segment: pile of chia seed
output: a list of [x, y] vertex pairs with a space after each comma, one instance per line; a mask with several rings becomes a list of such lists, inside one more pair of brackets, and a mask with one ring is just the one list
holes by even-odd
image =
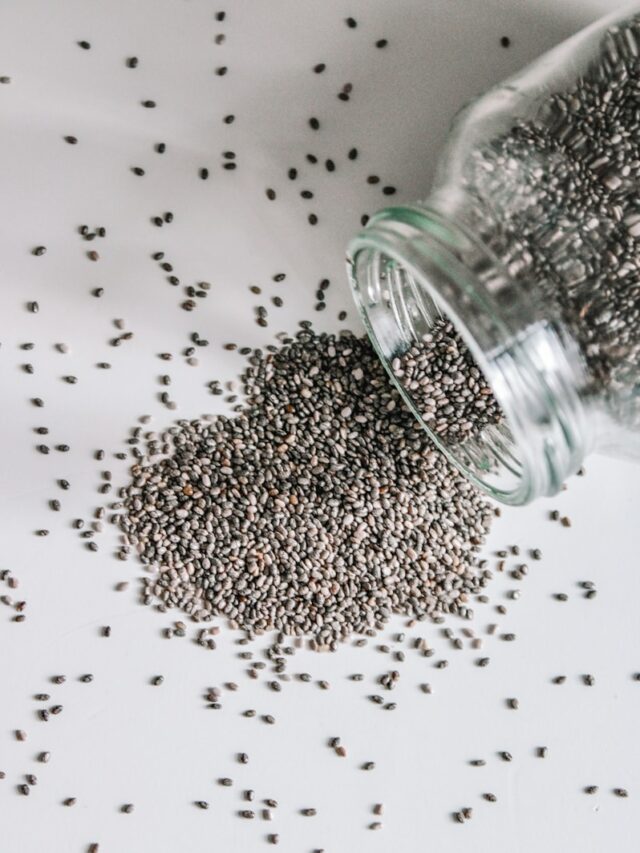
[[486, 139], [472, 150], [464, 171], [467, 192], [475, 210], [473, 226], [491, 250], [503, 261], [513, 278], [514, 298], [523, 301], [544, 321], [556, 320], [564, 324], [578, 345], [585, 369], [587, 392], [604, 399], [614, 417], [634, 427], [640, 424], [640, 261], [640, 121], [638, 109], [638, 78], [640, 74], [640, 14], [607, 29], [596, 49], [594, 61], [563, 91], [541, 95], [534, 118], [514, 121], [508, 133]]
[[435, 321], [429, 332], [402, 354], [392, 360], [392, 368], [395, 376], [410, 395], [422, 418], [434, 433], [447, 445], [456, 445], [481, 434], [486, 426], [500, 423], [503, 415], [498, 403], [465, 343], [448, 320], [442, 318]]
[[475, 558], [488, 530], [493, 511], [482, 495], [437, 452], [390, 382], [369, 342], [352, 334], [315, 334], [307, 328], [274, 352], [253, 351], [242, 378], [247, 401], [244, 409], [234, 417], [219, 416], [197, 421], [181, 421], [161, 436], [148, 435], [147, 455], [133, 468], [120, 522], [128, 544], [135, 545], [143, 562], [157, 570], [146, 583], [145, 599], [180, 608], [199, 620], [221, 613], [252, 635], [275, 628], [285, 634], [311, 635], [319, 646], [331, 648], [351, 633], [367, 633], [382, 627], [394, 611], [423, 617], [452, 612], [469, 618], [468, 595], [480, 592], [487, 581]]
[[[329, 329], [350, 319], [330, 278], [315, 276], [307, 292], [291, 281], [286, 258], [267, 270], [251, 262], [250, 285], [239, 264], [224, 286], [201, 279], [237, 221], [240, 232], [259, 204], [281, 206], [256, 245], [286, 221], [299, 249], [300, 225], [315, 238], [345, 205], [344, 189], [369, 173], [358, 199], [367, 210], [396, 193], [397, 167], [378, 175], [366, 117], [378, 87], [339, 78], [346, 26], [369, 83], [424, 45], [414, 23], [383, 39], [378, 16], [357, 20], [329, 3], [298, 20], [285, 2], [268, 7], [269, 28], [258, 17], [195, 4], [185, 19], [176, 4], [156, 4], [165, 31], [173, 5], [175, 41], [149, 42], [147, 16], [124, 17], [131, 49], [141, 35], [140, 55], [126, 55], [100, 3], [70, 27], [69, 9], [47, 17], [48, 39], [6, 54], [17, 66], [0, 76], [1, 99], [13, 124], [2, 159], [22, 181], [8, 188], [21, 201], [7, 226], [7, 328], [0, 353], [9, 379], [3, 400], [12, 424], [4, 444], [7, 539], [0, 568], [0, 629], [14, 633], [2, 678], [4, 739], [0, 751], [1, 850], [134, 850], [136, 838], [180, 832], [231, 852], [279, 846], [323, 853], [381, 831], [392, 834], [374, 849], [395, 849], [397, 831], [428, 802], [430, 838], [448, 838], [437, 817], [473, 833], [474, 850], [486, 828], [514, 825], [510, 786], [514, 772], [525, 781], [542, 759], [564, 787], [566, 801], [586, 795], [599, 822], [608, 796], [633, 802], [633, 768], [611, 760], [626, 747], [623, 727], [581, 779], [561, 766], [598, 739], [598, 715], [587, 714], [578, 732], [566, 712], [572, 702], [614, 698], [640, 681], [631, 644], [615, 643], [605, 679], [581, 645], [579, 669], [555, 649], [566, 623], [601, 624], [599, 583], [568, 565], [549, 586], [536, 570], [542, 555], [535, 516], [524, 540], [512, 526], [502, 548], [479, 554], [493, 515], [501, 515], [434, 449], [388, 379], [368, 342], [349, 334], [315, 334], [307, 320], [293, 339], [277, 331], [299, 310], [319, 312]], [[395, 367], [445, 441], [464, 441], [502, 417], [456, 332], [443, 321]], [[282, 115], [257, 109], [244, 90], [254, 71], [261, 82], [295, 80]], [[73, 72], [73, 103], [43, 123], [24, 121], [36, 79], [47, 103], [65, 93]], [[150, 571], [142, 599], [159, 613], [138, 623], [130, 595], [138, 569], [121, 562], [136, 550]], [[416, 759], [461, 780], [446, 796], [410, 783]], [[564, 496], [548, 521], [581, 541], [585, 518], [567, 516]], [[448, 738], [425, 738], [421, 722], [435, 701], [430, 726], [453, 704]], [[245, 173], [225, 228], [210, 231], [235, 174]], [[202, 411], [210, 397], [229, 414], [173, 423], [174, 411]], [[175, 97], [176, 83], [197, 80], [205, 100], [185, 105]], [[126, 442], [112, 446], [113, 430], [140, 409]], [[244, 356], [243, 389], [221, 369]], [[305, 650], [333, 649], [353, 632], [338, 661]], [[155, 265], [131, 289], [123, 269], [137, 276], [138, 261]], [[535, 621], [518, 615], [520, 599], [541, 608]], [[283, 54], [282, 33], [310, 54]], [[530, 726], [540, 700], [558, 709]], [[255, 64], [255, 43], [274, 61], [273, 68]], [[269, 157], [255, 139], [277, 142], [278, 157]], [[124, 161], [124, 126], [131, 131], [132, 158]], [[634, 162], [619, 162], [621, 181], [635, 174]], [[42, 22], [37, 2], [23, 35]], [[199, 236], [205, 256], [183, 251]], [[213, 614], [225, 614], [237, 632], [225, 631]], [[130, 485], [118, 488], [128, 464], [134, 464]], [[351, 125], [344, 111], [351, 98], [357, 107]], [[610, 334], [618, 335], [622, 318], [612, 317]], [[309, 258], [320, 257], [318, 244], [309, 242]], [[242, 344], [225, 338], [234, 326]], [[123, 531], [110, 537], [107, 521]]]

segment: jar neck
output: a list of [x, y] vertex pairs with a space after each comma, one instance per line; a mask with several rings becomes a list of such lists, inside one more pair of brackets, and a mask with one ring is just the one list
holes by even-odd
[[[396, 386], [435, 443], [475, 484], [502, 502], [519, 505], [560, 490], [565, 479], [580, 468], [593, 443], [584, 392], [585, 378], [577, 346], [559, 319], [542, 315], [527, 295], [527, 291], [487, 243], [462, 225], [450, 208], [443, 214], [435, 197], [421, 206], [388, 208], [375, 215], [348, 247], [348, 270], [353, 293], [370, 338]], [[481, 437], [455, 446], [443, 442], [422, 418], [415, 401], [395, 376], [390, 362], [418, 341], [442, 315], [452, 322], [486, 379], [505, 417], [501, 426], [484, 430]]]

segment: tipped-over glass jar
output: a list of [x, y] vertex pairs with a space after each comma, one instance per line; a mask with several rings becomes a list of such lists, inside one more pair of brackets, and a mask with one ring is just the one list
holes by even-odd
[[348, 268], [353, 292], [373, 343], [400, 392], [438, 446], [479, 486], [506, 503], [523, 504], [540, 495], [553, 495], [594, 449], [640, 458], [640, 2], [631, 9], [598, 21], [458, 112], [429, 199], [414, 206], [384, 208], [348, 246]]

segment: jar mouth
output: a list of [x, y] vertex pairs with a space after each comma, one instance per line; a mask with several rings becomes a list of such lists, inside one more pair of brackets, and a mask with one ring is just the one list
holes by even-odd
[[[373, 217], [368, 227], [349, 244], [347, 259], [352, 292], [370, 338], [394, 385], [435, 444], [476, 486], [503, 503], [521, 505], [542, 494], [553, 494], [560, 490], [564, 478], [580, 466], [582, 455], [572, 433], [573, 425], [554, 411], [553, 394], [544, 384], [529, 355], [544, 359], [552, 354], [564, 358], [560, 341], [547, 323], [530, 323], [519, 336], [504, 324], [491, 299], [487, 281], [503, 275], [494, 261], [472, 244], [470, 237], [428, 208], [414, 208], [390, 208]], [[425, 417], [424, 406], [398, 374], [397, 365], [443, 321], [450, 321], [495, 400], [500, 414], [480, 425], [465, 421], [466, 434], [461, 435], [460, 424], [437, 424]], [[482, 283], [474, 266], [480, 260]]]

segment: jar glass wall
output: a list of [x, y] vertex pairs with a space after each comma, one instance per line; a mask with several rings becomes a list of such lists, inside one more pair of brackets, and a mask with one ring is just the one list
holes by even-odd
[[458, 113], [429, 200], [414, 207], [390, 208], [378, 214], [350, 244], [348, 258], [353, 292], [373, 342], [402, 394], [442, 450], [480, 486], [503, 501], [519, 504], [559, 490], [564, 479], [579, 468], [589, 451], [605, 448], [640, 456], [640, 90], [640, 3], [634, 9], [596, 23]]

